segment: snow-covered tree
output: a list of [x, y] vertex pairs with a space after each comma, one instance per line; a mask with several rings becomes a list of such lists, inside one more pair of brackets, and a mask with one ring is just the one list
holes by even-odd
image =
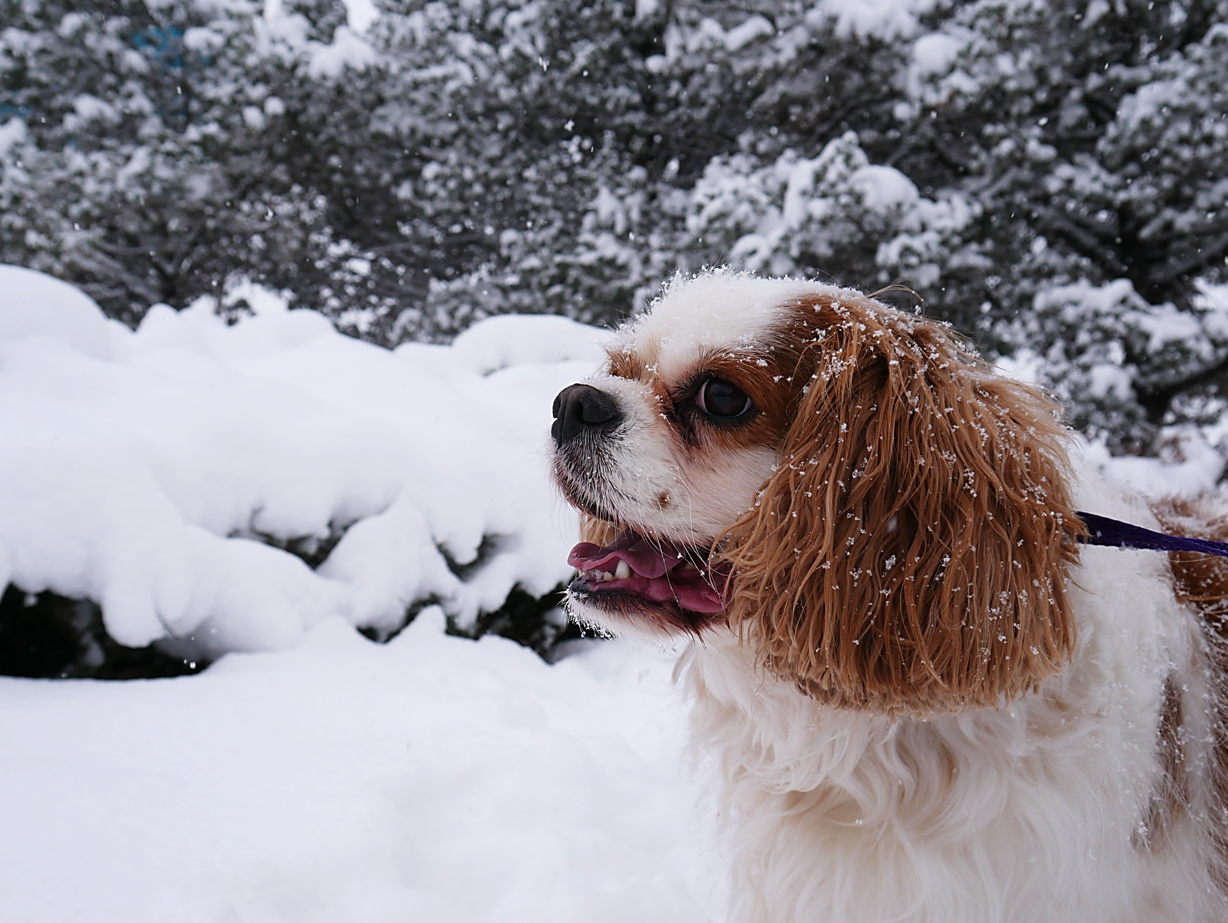
[[[70, 7], [55, 0], [0, 0], [0, 258], [44, 269], [83, 285], [111, 314], [134, 322], [156, 300], [179, 306], [247, 277], [290, 293], [295, 303], [325, 310], [342, 329], [380, 342], [447, 339], [479, 317], [512, 311], [553, 312], [605, 323], [636, 309], [671, 272], [730, 262], [763, 271], [807, 274], [871, 290], [901, 281], [993, 355], [1030, 351], [1043, 378], [1069, 398], [1073, 420], [1121, 450], [1149, 451], [1160, 425], [1203, 419], [1223, 405], [1227, 348], [1208, 287], [1228, 280], [1228, 0], [897, 0], [878, 2], [768, 0], [749, 8], [720, 1], [384, 0], [373, 26], [358, 36], [335, 0], [251, 3], [240, 0], [102, 0]], [[1194, 340], [1145, 336], [1138, 317], [1166, 317]], [[1120, 372], [1106, 392], [1075, 383], [1107, 362]]]

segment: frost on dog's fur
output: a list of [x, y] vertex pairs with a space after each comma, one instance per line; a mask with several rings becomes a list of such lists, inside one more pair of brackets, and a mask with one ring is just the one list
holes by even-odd
[[[731, 918], [738, 921], [933, 921], [1208, 921], [1225, 919], [1225, 735], [1221, 625], [1228, 607], [1228, 566], [1144, 552], [1080, 546], [1079, 508], [1153, 527], [1219, 536], [1226, 528], [1218, 511], [1170, 503], [1153, 511], [1071, 464], [1052, 403], [1032, 388], [994, 376], [947, 327], [893, 310], [855, 292], [811, 283], [716, 273], [671, 283], [653, 312], [621, 332], [590, 388], [607, 389], [615, 412], [556, 447], [555, 468], [561, 487], [592, 500], [582, 561], [622, 561], [623, 548], [656, 546], [665, 557], [705, 561], [726, 604], [720, 613], [687, 613], [676, 600], [637, 597], [635, 581], [582, 570], [572, 587], [572, 611], [611, 630], [691, 635], [678, 669], [692, 698], [695, 736], [718, 768], [720, 812], [733, 861]], [[700, 397], [713, 379], [749, 400], [738, 414], [709, 413]]]
[[850, 293], [804, 296], [784, 306], [791, 330], [776, 362], [792, 371], [792, 422], [778, 449], [780, 464], [762, 488], [754, 509], [732, 527], [722, 551], [738, 574], [727, 613], [732, 628], [745, 634], [770, 672], [796, 682], [808, 695], [844, 707], [920, 715], [1011, 700], [1061, 669], [1073, 647], [1075, 635], [1064, 588], [1079, 526], [1067, 487], [1065, 446], [1049, 402], [1029, 387], [990, 374], [945, 327], [896, 313]]

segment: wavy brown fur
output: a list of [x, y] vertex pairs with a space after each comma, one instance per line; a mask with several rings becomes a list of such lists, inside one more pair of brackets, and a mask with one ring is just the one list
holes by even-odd
[[[1228, 685], [1225, 680], [1228, 675], [1228, 559], [1198, 552], [1171, 552], [1169, 561], [1178, 598], [1197, 610], [1212, 681], [1211, 717], [1212, 762], [1209, 768], [1213, 774], [1212, 804], [1191, 805], [1183, 753], [1178, 751], [1176, 760], [1165, 764], [1162, 797], [1153, 811], [1161, 832], [1191, 810], [1205, 815], [1216, 846], [1217, 866], [1211, 870], [1221, 890], [1228, 892]], [[1228, 521], [1197, 500], [1173, 498], [1153, 503], [1152, 509], [1164, 530], [1185, 536], [1228, 542]], [[1177, 727], [1160, 729], [1161, 744], [1168, 734], [1180, 741], [1185, 731], [1181, 724], [1182, 711], [1178, 709], [1174, 717], [1164, 716]]]
[[1051, 402], [1031, 387], [994, 375], [946, 326], [909, 316], [849, 292], [838, 300], [812, 297], [791, 306], [791, 329], [779, 348], [776, 365], [795, 382], [796, 408], [781, 448], [779, 468], [764, 486], [756, 506], [730, 532], [722, 553], [736, 568], [728, 620], [754, 646], [766, 671], [793, 682], [805, 693], [840, 707], [919, 716], [1009, 701], [1058, 671], [1072, 652], [1076, 637], [1065, 589], [1068, 566], [1078, 557], [1073, 537], [1081, 528], [1067, 491], [1065, 441]]

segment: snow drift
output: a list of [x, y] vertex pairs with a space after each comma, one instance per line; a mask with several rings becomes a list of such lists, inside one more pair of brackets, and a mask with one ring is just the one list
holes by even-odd
[[[227, 327], [208, 298], [181, 312], [156, 305], [135, 332], [108, 318], [73, 287], [28, 270], [0, 266], [0, 476], [0, 586], [12, 583], [31, 593], [47, 590], [100, 602], [110, 635], [133, 648], [164, 637], [186, 639], [209, 653], [291, 647], [313, 625], [331, 615], [386, 633], [402, 626], [409, 612], [436, 600], [462, 626], [499, 607], [514, 586], [538, 597], [568, 577], [567, 553], [576, 530], [575, 516], [551, 493], [544, 456], [553, 395], [588, 372], [599, 354], [600, 331], [557, 317], [499, 317], [474, 326], [449, 346], [407, 344], [391, 351], [340, 335], [322, 315], [286, 309], [276, 298], [252, 296], [255, 314]], [[315, 571], [304, 561], [327, 553]]]

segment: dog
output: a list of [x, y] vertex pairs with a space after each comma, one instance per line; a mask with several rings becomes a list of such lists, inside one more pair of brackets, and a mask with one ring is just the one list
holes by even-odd
[[1038, 389], [995, 373], [949, 326], [892, 308], [850, 289], [715, 270], [668, 283], [650, 309], [615, 332], [604, 367], [554, 400], [552, 467], [557, 488], [583, 515], [566, 604], [573, 620], [611, 633], [687, 639], [676, 673], [690, 697], [693, 737], [716, 771], [718, 811], [732, 863], [729, 919], [742, 923], [913, 921], [920, 923], [1228, 920], [1228, 741], [1225, 702], [1228, 566], [1203, 555], [1090, 547], [1079, 509], [1211, 539], [1228, 537], [1224, 519], [1193, 501], [1145, 504], [1078, 464], [1054, 403]]

